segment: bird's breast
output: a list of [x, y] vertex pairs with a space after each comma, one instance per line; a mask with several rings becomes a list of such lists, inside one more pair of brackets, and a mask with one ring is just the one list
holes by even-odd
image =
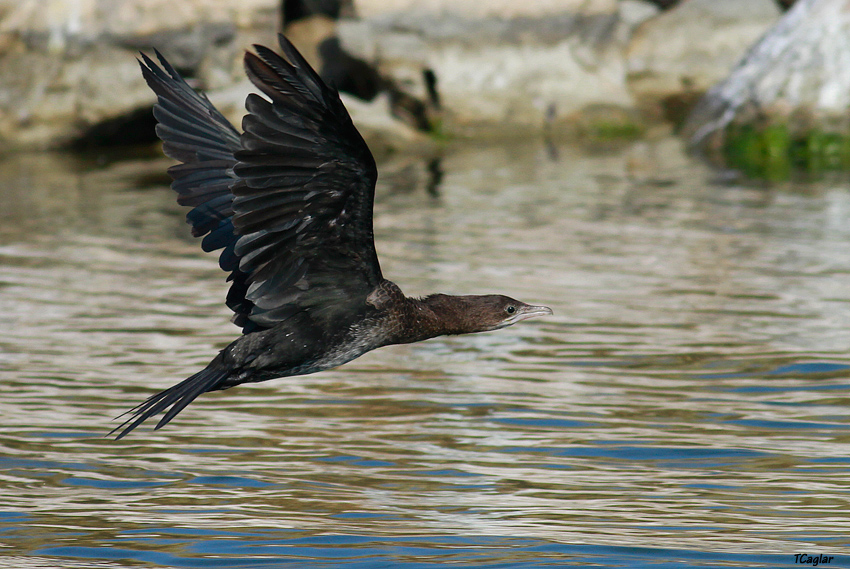
[[327, 346], [325, 351], [313, 362], [314, 371], [319, 371], [334, 368], [350, 361], [370, 351], [387, 344], [388, 335], [391, 331], [384, 323], [377, 321], [365, 321], [351, 325], [345, 333], [341, 335]]

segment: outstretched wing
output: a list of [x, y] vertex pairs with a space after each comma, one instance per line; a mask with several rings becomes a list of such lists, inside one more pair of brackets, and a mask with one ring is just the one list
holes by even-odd
[[240, 134], [203, 94], [194, 91], [157, 50], [156, 54], [162, 68], [142, 53], [140, 64], [144, 78], [159, 98], [153, 109], [154, 115], [158, 122], [156, 133], [163, 142], [163, 150], [168, 156], [182, 162], [167, 170], [173, 180], [172, 187], [178, 194], [178, 203], [194, 208], [187, 214], [187, 221], [192, 227], [192, 234], [197, 237], [205, 236], [201, 247], [207, 252], [223, 249], [218, 260], [222, 269], [231, 273], [227, 280], [233, 281], [226, 302], [237, 316], [250, 314], [253, 305], [244, 298], [247, 275], [238, 269], [239, 260], [234, 251], [238, 236], [234, 233], [231, 186], [237, 180], [231, 171], [237, 162], [233, 154], [241, 148]]
[[256, 54], [246, 53], [245, 66], [248, 77], [268, 98], [250, 94], [246, 101], [247, 114], [243, 120], [242, 146], [233, 171], [239, 180], [232, 188], [235, 230], [240, 236], [235, 248], [240, 270], [248, 274], [245, 298], [254, 305], [249, 319], [266, 328], [289, 317], [295, 310], [309, 310], [315, 318], [332, 320], [336, 311], [349, 312], [350, 303], [361, 304], [382, 279], [373, 239], [372, 212], [377, 169], [370, 151], [353, 124], [336, 91], [329, 89], [287, 39], [280, 35], [280, 44], [287, 61], [263, 46], [255, 46]]
[[249, 78], [269, 99], [250, 94], [241, 137], [204, 96], [195, 92], [157, 52], [162, 69], [144, 55], [142, 67], [145, 78], [160, 98], [154, 110], [166, 154], [182, 162], [169, 170], [181, 204], [195, 207], [187, 216], [205, 251], [221, 250], [220, 263], [232, 282], [226, 303], [235, 312], [234, 321], [246, 332], [270, 327], [302, 309], [332, 321], [336, 310], [345, 310], [350, 302], [361, 302], [382, 279], [373, 241], [372, 210], [377, 173], [373, 157], [334, 90], [328, 88], [291, 44], [281, 35], [280, 44], [287, 61], [265, 47], [255, 46], [258, 55], [246, 53], [245, 66]]

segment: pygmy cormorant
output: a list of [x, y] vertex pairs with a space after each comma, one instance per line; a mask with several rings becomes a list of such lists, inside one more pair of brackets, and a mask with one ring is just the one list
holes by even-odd
[[157, 51], [160, 66], [143, 54], [140, 62], [145, 80], [159, 98], [153, 110], [165, 154], [181, 162], [168, 170], [180, 204], [194, 208], [186, 216], [205, 251], [222, 250], [219, 261], [231, 284], [226, 302], [244, 334], [221, 351], [205, 369], [146, 400], [130, 411], [131, 417], [114, 430], [120, 439], [150, 417], [167, 410], [155, 428], [163, 426], [202, 393], [280, 377], [312, 373], [336, 367], [381, 346], [416, 342], [437, 336], [496, 330], [537, 315], [552, 314], [548, 307], [529, 305], [502, 295], [458, 296], [436, 294], [421, 298], [407, 298], [396, 284], [383, 278], [374, 246], [372, 220], [377, 169], [370, 151], [353, 124], [335, 89], [329, 88], [286, 38], [279, 36], [284, 59], [266, 47], [255, 46], [256, 54], [247, 52], [243, 61], [249, 79], [268, 98], [249, 94], [241, 136], [203, 94], [196, 93]]

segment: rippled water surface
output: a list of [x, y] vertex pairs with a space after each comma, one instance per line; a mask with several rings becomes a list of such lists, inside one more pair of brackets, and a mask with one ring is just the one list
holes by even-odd
[[382, 165], [375, 230], [384, 273], [410, 294], [497, 292], [553, 307], [555, 315], [491, 333], [383, 348], [336, 370], [203, 395], [163, 431], [144, 426], [118, 443], [106, 437], [115, 416], [197, 370], [238, 334], [223, 303], [227, 287], [214, 259], [192, 241], [162, 173], [169, 162], [154, 157], [87, 161], [59, 155], [18, 155], [0, 161], [0, 551], [0, 567], [399, 567], [698, 566], [795, 566], [794, 553], [834, 555], [832, 566], [850, 566], [850, 185], [841, 181], [765, 188], [727, 180], [684, 156], [675, 140], [660, 140], [602, 153], [567, 147], [449, 147], [440, 161], [395, 159]]

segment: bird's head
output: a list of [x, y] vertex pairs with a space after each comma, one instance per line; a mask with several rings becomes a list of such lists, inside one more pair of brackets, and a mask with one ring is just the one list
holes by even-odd
[[472, 297], [471, 303], [473, 313], [477, 313], [477, 320], [479, 328], [473, 331], [486, 331], [500, 329], [514, 324], [520, 321], [539, 316], [551, 315], [552, 311], [548, 306], [530, 305], [503, 295], [484, 295]]
[[530, 318], [552, 314], [552, 310], [546, 306], [530, 305], [506, 296], [498, 295], [454, 296], [438, 294], [429, 296], [423, 300], [438, 316], [446, 325], [446, 334], [459, 334], [481, 332], [500, 329]]

